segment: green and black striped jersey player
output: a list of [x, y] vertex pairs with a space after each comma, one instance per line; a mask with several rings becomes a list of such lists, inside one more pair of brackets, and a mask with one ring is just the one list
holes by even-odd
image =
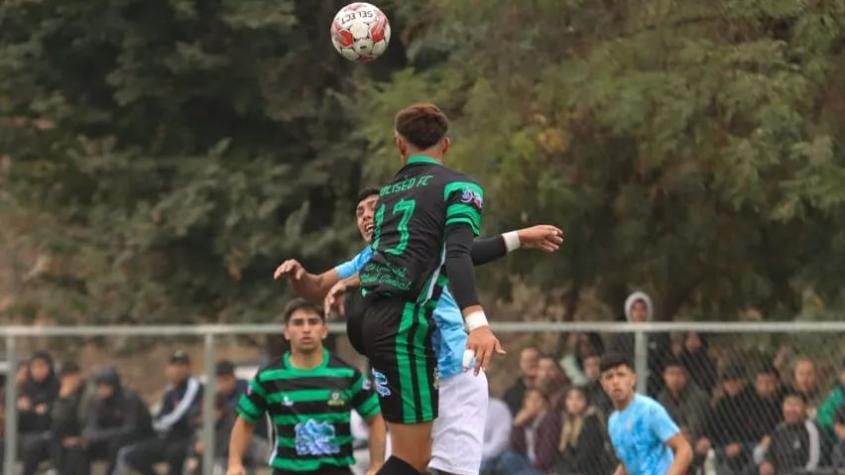
[[[350, 467], [355, 464], [350, 423], [351, 411], [355, 410], [371, 427], [371, 444], [381, 446], [377, 448], [371, 446], [371, 455], [384, 458], [384, 429], [378, 402], [370, 380], [363, 374], [322, 347], [322, 340], [327, 332], [321, 308], [296, 298], [289, 306], [285, 336], [290, 340], [292, 350], [279, 359], [261, 368], [250, 383], [248, 391], [239, 401], [237, 411], [240, 420], [233, 431], [231, 447], [240, 455], [243, 442], [236, 442], [236, 432], [248, 434], [249, 427], [268, 414], [273, 424], [276, 442], [270, 463], [275, 475], [351, 475]], [[230, 473], [241, 473], [232, 469], [240, 461], [230, 453]], [[371, 463], [376, 468], [381, 466], [381, 459]], [[301, 349], [309, 345], [313, 351], [306, 352]], [[241, 430], [244, 422], [248, 425]]]
[[477, 182], [442, 165], [443, 157], [450, 144], [447, 137], [448, 121], [443, 113], [433, 104], [415, 104], [399, 112], [395, 118], [396, 143], [404, 163], [391, 183], [380, 188], [372, 244], [373, 256], [359, 273], [364, 301], [363, 346], [370, 361], [384, 419], [389, 422], [393, 454], [380, 473], [413, 473], [424, 469], [430, 456], [431, 438], [431, 423], [437, 416], [438, 401], [435, 360], [431, 339], [434, 325], [432, 314], [442, 290], [447, 284], [463, 314], [470, 333], [467, 346], [476, 353], [480, 366], [486, 366], [493, 352], [501, 348], [489, 328], [477, 298], [470, 250], [475, 236], [479, 236], [484, 196], [483, 190]]

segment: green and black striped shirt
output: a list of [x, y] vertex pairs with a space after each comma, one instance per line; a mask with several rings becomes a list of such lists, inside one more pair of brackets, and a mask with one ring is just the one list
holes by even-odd
[[260, 369], [250, 384], [248, 392], [240, 400], [237, 409], [240, 417], [254, 424], [267, 412], [275, 426], [277, 446], [270, 463], [277, 474], [297, 474], [326, 473], [351, 466], [354, 462], [350, 424], [351, 410], [356, 410], [366, 421], [380, 413], [379, 403], [368, 378], [356, 369], [324, 349], [321, 364], [311, 369], [297, 369], [290, 364], [290, 353], [286, 353], [284, 357]]

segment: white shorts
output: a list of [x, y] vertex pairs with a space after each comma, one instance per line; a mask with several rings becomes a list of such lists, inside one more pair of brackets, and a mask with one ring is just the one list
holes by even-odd
[[476, 376], [471, 370], [440, 381], [439, 386], [439, 413], [433, 424], [433, 436], [432, 457], [429, 468], [459, 475], [478, 475], [480, 469], [485, 426], [489, 396], [487, 378], [483, 372]]

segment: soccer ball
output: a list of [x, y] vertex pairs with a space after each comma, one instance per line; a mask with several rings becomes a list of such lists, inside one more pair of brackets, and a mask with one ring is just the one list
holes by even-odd
[[332, 41], [336, 50], [345, 58], [352, 61], [364, 63], [372, 61], [381, 55], [386, 49], [390, 39], [391, 32], [388, 20], [382, 11], [373, 5], [362, 2], [356, 2], [343, 7], [335, 16], [330, 29]]

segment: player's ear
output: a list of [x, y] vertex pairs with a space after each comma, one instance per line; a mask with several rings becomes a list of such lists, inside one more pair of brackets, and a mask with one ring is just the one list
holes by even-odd
[[450, 147], [451, 143], [451, 141], [449, 137], [445, 137], [442, 141], [441, 153], [445, 155]]
[[394, 137], [394, 143], [396, 148], [399, 152], [402, 157], [405, 157], [407, 154], [407, 145], [403, 137], [397, 133], [396, 133]]
[[328, 332], [328, 328], [327, 323], [324, 319], [322, 322], [322, 326], [320, 330], [320, 336], [321, 340], [325, 340], [327, 338]]
[[290, 341], [289, 328], [287, 324], [284, 327], [283, 331], [283, 335], [285, 339], [285, 340]]

